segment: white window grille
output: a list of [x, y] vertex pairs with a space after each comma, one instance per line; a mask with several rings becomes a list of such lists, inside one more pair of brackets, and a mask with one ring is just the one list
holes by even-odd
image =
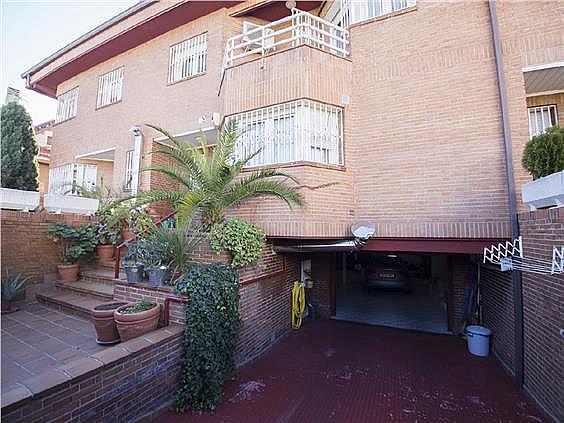
[[206, 71], [207, 61], [207, 33], [203, 33], [174, 45], [170, 47], [169, 62], [169, 71], [168, 82], [171, 83], [202, 73]]
[[530, 107], [528, 109], [529, 129], [531, 138], [542, 133], [551, 127], [557, 125], [558, 121], [557, 113], [557, 109], [556, 105], [546, 105], [548, 106]]
[[124, 189], [127, 191], [131, 191], [132, 187], [133, 171], [133, 158], [134, 150], [131, 150], [126, 152], [126, 167], [125, 180]]
[[57, 107], [56, 119], [56, 123], [62, 122], [76, 116], [77, 110], [77, 105], [79, 88], [76, 87], [62, 94], [57, 97], [58, 104]]
[[49, 192], [51, 193], [75, 195], [79, 194], [80, 188], [88, 190], [91, 190], [95, 188], [97, 184], [97, 165], [71, 163], [49, 169]]
[[97, 106], [98, 108], [120, 101], [122, 98], [122, 92], [124, 71], [124, 67], [120, 67], [99, 77], [97, 100]]
[[416, 0], [341, 0], [341, 15], [339, 19], [342, 19], [343, 27], [347, 28], [352, 24], [387, 14], [416, 5]]
[[254, 157], [247, 163], [247, 167], [305, 161], [327, 164], [343, 165], [342, 109], [310, 100], [295, 101], [239, 114], [227, 118], [234, 119], [238, 128], [242, 133], [235, 147], [235, 159], [242, 159], [256, 153]]

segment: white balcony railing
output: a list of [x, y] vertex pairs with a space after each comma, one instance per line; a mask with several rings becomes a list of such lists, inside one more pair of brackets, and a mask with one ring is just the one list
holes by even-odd
[[38, 207], [40, 203], [40, 193], [35, 191], [28, 191], [4, 188], [0, 188], [0, 208], [5, 209], [19, 210], [26, 211], [30, 211]]
[[224, 68], [234, 65], [240, 60], [255, 55], [265, 56], [284, 49], [304, 45], [309, 45], [336, 55], [344, 57], [349, 56], [349, 34], [347, 30], [306, 12], [294, 8], [291, 15], [263, 26], [246, 25], [242, 34], [230, 38], [227, 42], [224, 60]]
[[50, 212], [61, 213], [74, 213], [79, 214], [92, 215], [98, 210], [99, 200], [91, 198], [87, 198], [75, 196], [52, 193], [48, 193], [44, 195], [44, 208]]

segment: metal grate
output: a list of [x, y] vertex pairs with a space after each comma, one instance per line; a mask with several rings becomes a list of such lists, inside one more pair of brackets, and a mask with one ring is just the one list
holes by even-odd
[[72, 163], [52, 168], [49, 171], [49, 193], [66, 194], [79, 194], [77, 187], [81, 187], [85, 189], [92, 189], [96, 187], [97, 169], [96, 165]]
[[170, 47], [169, 64], [169, 71], [168, 82], [171, 83], [202, 73], [206, 71], [207, 61], [207, 33], [203, 33], [174, 45]]
[[124, 67], [120, 67], [99, 77], [97, 101], [97, 108], [101, 107], [120, 101], [122, 97], [122, 92], [124, 71]]
[[557, 113], [557, 109], [556, 105], [546, 105], [548, 106], [532, 107], [528, 108], [529, 128], [531, 138], [542, 133], [551, 127], [557, 125], [558, 120]]
[[77, 104], [79, 89], [80, 88], [76, 87], [58, 96], [57, 99], [58, 105], [57, 103], [56, 123], [62, 122], [76, 116], [77, 108]]
[[127, 191], [131, 191], [132, 187], [133, 171], [133, 158], [134, 150], [131, 150], [126, 152], [126, 166], [125, 179], [124, 190]]
[[298, 100], [231, 116], [227, 119], [234, 119], [241, 134], [235, 148], [235, 159], [242, 159], [256, 153], [254, 157], [248, 162], [247, 167], [265, 165], [286, 163], [298, 161], [308, 161], [326, 164], [343, 165], [342, 109], [322, 103], [306, 100]]

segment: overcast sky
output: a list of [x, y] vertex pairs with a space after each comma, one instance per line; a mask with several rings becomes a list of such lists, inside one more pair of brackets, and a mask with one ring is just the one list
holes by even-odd
[[130, 0], [66, 0], [37, 0], [33, 1], [23, 0], [0, 0], [1, 54], [1, 80], [0, 103], [4, 102], [7, 87], [10, 86], [21, 90], [25, 106], [32, 117], [34, 125], [55, 118], [56, 102], [48, 97], [26, 89], [24, 80], [19, 77], [26, 70], [59, 49], [101, 23], [137, 2]]

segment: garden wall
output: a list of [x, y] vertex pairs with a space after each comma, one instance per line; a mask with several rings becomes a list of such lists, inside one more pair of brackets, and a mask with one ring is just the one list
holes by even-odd
[[65, 222], [75, 225], [83, 225], [93, 220], [93, 217], [75, 214], [57, 214], [44, 212], [27, 212], [7, 210], [0, 210], [1, 251], [1, 264], [3, 272], [7, 271], [12, 275], [20, 274], [30, 277], [33, 283], [40, 283], [47, 279], [55, 277], [58, 260], [57, 250], [54, 243], [47, 238], [49, 224]]
[[144, 417], [149, 417], [165, 407], [170, 406], [176, 392], [182, 346], [182, 326], [170, 326], [109, 348], [88, 357], [81, 358], [54, 370], [50, 370], [22, 382], [21, 387], [2, 393], [2, 420], [8, 422], [53, 421], [75, 422], [84, 421], [116, 421], [123, 422], [136, 421]]

